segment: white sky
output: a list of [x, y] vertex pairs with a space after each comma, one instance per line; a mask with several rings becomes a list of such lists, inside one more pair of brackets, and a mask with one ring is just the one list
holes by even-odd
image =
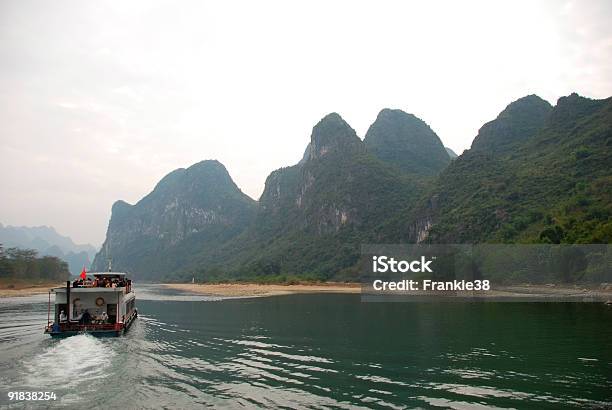
[[258, 199], [270, 171], [299, 161], [314, 124], [327, 113], [336, 111], [356, 129], [361, 138], [382, 107], [399, 108], [425, 119], [446, 145], [459, 153], [469, 146], [481, 124], [494, 118], [509, 102], [534, 92], [554, 104], [558, 97], [574, 92], [594, 98], [612, 96], [612, 2], [608, 1], [348, 1], [214, 1], [119, 1], [111, 2], [2, 0], [0, 10], [0, 223], [18, 225], [52, 225], [75, 240], [100, 245], [104, 238], [112, 203], [119, 198], [133, 203], [149, 192], [160, 178], [172, 170], [205, 159], [220, 159], [244, 193]]

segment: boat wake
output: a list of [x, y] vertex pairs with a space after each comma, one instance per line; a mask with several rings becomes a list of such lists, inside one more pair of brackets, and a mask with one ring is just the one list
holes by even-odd
[[82, 334], [57, 341], [48, 347], [44, 351], [24, 362], [24, 381], [26, 385], [38, 390], [43, 386], [49, 390], [68, 390], [83, 393], [89, 390], [94, 390], [101, 384], [97, 382], [108, 376], [107, 368], [111, 365], [115, 352], [103, 341], [86, 334]]

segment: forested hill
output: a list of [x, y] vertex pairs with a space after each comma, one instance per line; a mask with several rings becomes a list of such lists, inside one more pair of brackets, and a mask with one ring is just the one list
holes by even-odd
[[[409, 226], [415, 223], [429, 226], [426, 241], [440, 243], [489, 242], [558, 243], [609, 243], [612, 238], [612, 127], [612, 99], [592, 100], [573, 94], [559, 100], [554, 108], [549, 109], [547, 103], [532, 95], [510, 104], [497, 119], [483, 126], [470, 149], [451, 163], [435, 181], [416, 207], [401, 218]], [[408, 236], [403, 238], [409, 241], [417, 238]]]
[[365, 144], [369, 152], [384, 161], [397, 166], [402, 171], [411, 173], [427, 175], [435, 175], [447, 166], [451, 159], [449, 154], [436, 134], [426, 123], [417, 117], [399, 110], [383, 109], [378, 115], [376, 120], [369, 128], [364, 139]]
[[165, 176], [151, 193], [134, 205], [119, 200], [114, 204], [105, 242], [94, 260], [93, 270], [106, 270], [109, 257], [115, 269], [126, 270], [141, 276], [158, 277], [165, 273], [179, 270], [192, 262], [197, 255], [204, 251], [212, 251], [238, 235], [249, 226], [255, 214], [257, 206], [256, 202], [240, 191], [223, 165], [216, 160], [206, 160], [193, 165], [186, 169], [178, 169]]
[[469, 150], [453, 160], [436, 134], [423, 120], [398, 110], [383, 109], [362, 141], [340, 115], [331, 113], [315, 125], [301, 162], [272, 172], [266, 181], [264, 192], [257, 203], [241, 193], [221, 163], [209, 160], [167, 175], [149, 195], [133, 206], [120, 201], [114, 205], [105, 245], [95, 261], [100, 268], [111, 255], [114, 268], [130, 270], [142, 279], [197, 279], [266, 278], [277, 280], [290, 277], [321, 279], [355, 279], [355, 267], [361, 243], [429, 242], [434, 243], [515, 242], [536, 243], [609, 243], [612, 237], [611, 212], [612, 99], [592, 100], [574, 94], [560, 99], [554, 107], [534, 94], [513, 102], [494, 119], [483, 125]]
[[216, 266], [216, 270], [230, 269], [232, 275], [245, 276], [278, 276], [296, 274], [316, 279], [327, 279], [330, 275], [351, 267], [356, 263], [360, 243], [374, 240], [375, 228], [398, 210], [409, 206], [426, 186], [427, 178], [417, 174], [404, 173], [393, 164], [385, 162], [368, 152], [367, 147], [340, 115], [334, 113], [325, 117], [313, 128], [307, 153], [299, 164], [274, 171], [267, 179], [259, 203], [257, 215], [249, 229], [223, 249], [224, 261], [210, 258], [208, 265]]

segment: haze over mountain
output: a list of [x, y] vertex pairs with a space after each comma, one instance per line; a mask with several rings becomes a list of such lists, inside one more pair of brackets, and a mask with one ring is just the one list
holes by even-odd
[[79, 245], [74, 243], [72, 239], [66, 236], [60, 235], [53, 227], [45, 226], [30, 227], [24, 226], [5, 226], [0, 223], [0, 243], [6, 248], [13, 247], [36, 250], [42, 256], [55, 256], [67, 262], [71, 273], [76, 274], [80, 273], [83, 267], [89, 267], [96, 253], [96, 249], [92, 245], [88, 244]]
[[612, 99], [592, 100], [574, 94], [560, 99], [555, 107], [534, 95], [518, 99], [482, 127], [470, 149], [452, 161], [438, 137], [421, 119], [397, 110], [382, 110], [363, 142], [338, 113], [329, 114], [315, 125], [302, 159], [298, 164], [273, 171], [266, 180], [264, 191], [257, 203], [241, 193], [220, 163], [209, 160], [168, 174], [147, 197], [132, 206], [120, 201], [115, 204], [105, 244], [95, 263], [101, 267], [109, 248], [115, 268], [133, 270], [141, 279], [178, 279], [221, 280], [231, 278], [267, 278], [275, 280], [289, 276], [317, 279], [355, 280], [360, 244], [367, 243], [427, 242], [434, 243], [513, 242], [544, 243], [607, 243], [612, 239], [611, 194]]

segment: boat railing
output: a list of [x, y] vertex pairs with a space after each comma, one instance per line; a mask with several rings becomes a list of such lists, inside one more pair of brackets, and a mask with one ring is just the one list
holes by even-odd
[[122, 322], [110, 323], [84, 323], [72, 321], [69, 322], [49, 323], [44, 330], [48, 333], [77, 332], [113, 331], [120, 331], [124, 326], [128, 326], [135, 318], [137, 315], [137, 310], [135, 309], [127, 315], [122, 315]]
[[72, 323], [60, 323], [59, 325], [55, 324], [48, 325], [48, 330], [54, 328], [62, 332], [69, 331], [76, 331], [109, 330], [120, 330], [123, 323], [110, 323], [96, 324], [92, 323], [88, 324]]
[[77, 279], [72, 282], [72, 287], [75, 288], [126, 288], [126, 292], [129, 293], [131, 290], [131, 280], [127, 279], [113, 280], [102, 280], [95, 278], [97, 279]]

